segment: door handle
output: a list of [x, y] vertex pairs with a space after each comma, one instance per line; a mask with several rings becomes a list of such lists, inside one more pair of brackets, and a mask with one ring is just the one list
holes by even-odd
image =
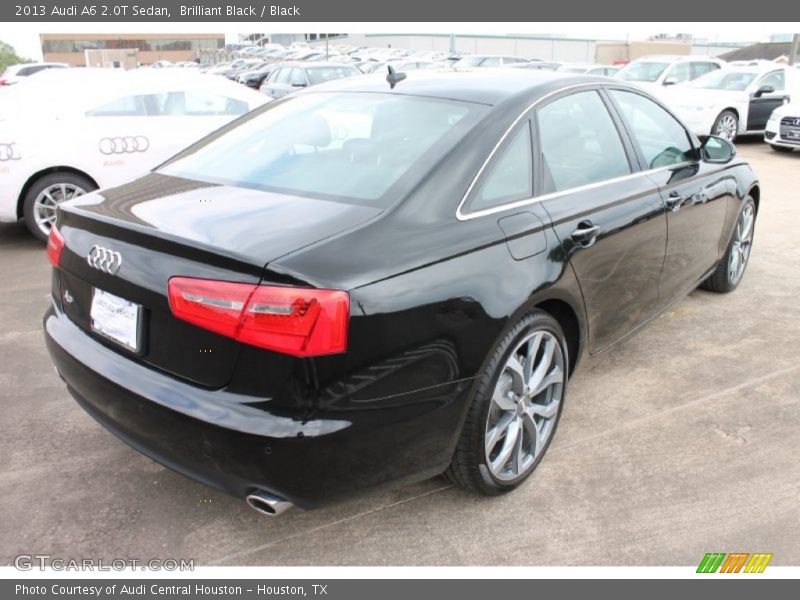
[[586, 247], [592, 245], [596, 239], [601, 228], [590, 221], [584, 221], [578, 224], [578, 228], [572, 232], [571, 236], [572, 240]]
[[673, 211], [679, 210], [687, 198], [678, 192], [674, 191], [669, 193], [668, 197], [666, 200], [666, 204], [669, 209]]

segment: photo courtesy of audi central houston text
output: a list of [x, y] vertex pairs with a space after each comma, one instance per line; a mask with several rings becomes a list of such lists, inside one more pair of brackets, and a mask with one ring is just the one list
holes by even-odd
[[[45, 240], [52, 272], [50, 305], [42, 318], [47, 350], [66, 389], [85, 411], [125, 443], [169, 468], [241, 499], [266, 516], [334, 504], [372, 489], [397, 487], [441, 475], [476, 495], [499, 496], [523, 486], [547, 455], [570, 397], [570, 380], [585, 358], [612, 347], [652, 321], [698, 287], [722, 294], [735, 291], [747, 273], [762, 196], [758, 175], [737, 152], [730, 124], [698, 133], [660, 95], [627, 79], [582, 71], [520, 68], [401, 68], [395, 63], [352, 77], [353, 64], [285, 63], [286, 75], [263, 76], [267, 94], [249, 94], [250, 74], [238, 84], [219, 77], [212, 89], [199, 89], [198, 77], [176, 72], [167, 82], [153, 71], [86, 81], [98, 90], [62, 107], [83, 117], [58, 119], [53, 128], [81, 128], [73, 144], [36, 144], [21, 131], [16, 144], [2, 151], [22, 163], [30, 151], [41, 164], [58, 162], [57, 154], [89, 155], [80, 144], [99, 149], [105, 161], [141, 161], [143, 175], [130, 180], [92, 179], [82, 171], [46, 174], [31, 185], [23, 172], [3, 188], [22, 200], [22, 216], [33, 233]], [[56, 84], [70, 68], [41, 74], [40, 86]], [[136, 86], [132, 101], [121, 101], [118, 86]], [[161, 121], [129, 116], [139, 110], [164, 114]], [[780, 145], [793, 143], [780, 124]], [[159, 157], [141, 150], [159, 144]]]

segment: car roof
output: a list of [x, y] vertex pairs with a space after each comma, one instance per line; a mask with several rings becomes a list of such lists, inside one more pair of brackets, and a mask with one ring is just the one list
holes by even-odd
[[313, 68], [320, 67], [356, 67], [352, 64], [336, 62], [313, 62], [291, 61], [285, 61], [278, 64], [281, 67]]
[[391, 89], [384, 73], [364, 75], [336, 80], [315, 86], [301, 93], [316, 93], [328, 91], [347, 92], [380, 92], [422, 96], [494, 105], [512, 97], [519, 96], [531, 101], [554, 90], [574, 84], [607, 83], [609, 78], [543, 70], [499, 69], [479, 69], [456, 72], [449, 69], [412, 70], [406, 73], [407, 77]]
[[43, 94], [42, 90], [63, 89], [70, 90], [61, 99], [53, 114], [58, 115], [80, 113], [129, 94], [149, 94], [180, 90], [189, 91], [205, 91], [222, 94], [248, 102], [251, 106], [260, 104], [263, 96], [256, 91], [224, 78], [208, 76], [195, 70], [173, 69], [138, 69], [127, 71], [120, 69], [85, 68], [47, 70], [27, 81], [15, 85], [7, 94], [9, 101], [18, 105], [23, 112], [41, 110], [50, 98], [50, 94]]
[[720, 62], [725, 62], [720, 59], [712, 56], [698, 55], [647, 55], [630, 62], [653, 62], [676, 61], [697, 61]]

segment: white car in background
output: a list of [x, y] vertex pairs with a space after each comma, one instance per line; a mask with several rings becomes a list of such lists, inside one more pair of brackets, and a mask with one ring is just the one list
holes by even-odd
[[790, 90], [797, 87], [797, 74], [784, 66], [773, 63], [752, 66], [734, 67], [710, 73], [684, 86], [676, 87], [661, 95], [661, 100], [669, 107], [698, 135], [716, 135], [733, 141], [738, 135], [749, 133], [759, 133], [763, 131], [772, 112], [789, 100]]
[[782, 152], [790, 152], [794, 149], [800, 149], [800, 98], [774, 109], [767, 123], [765, 130], [765, 140], [774, 150]]
[[708, 56], [686, 56], [659, 55], [640, 58], [629, 63], [616, 72], [613, 77], [636, 84], [659, 97], [666, 87], [690, 82], [708, 73], [725, 68], [724, 61]]
[[223, 78], [209, 77], [190, 70], [167, 69], [127, 71], [107, 69], [71, 69], [48, 71], [0, 92], [0, 221], [11, 222], [23, 219], [36, 237], [45, 241], [55, 217], [57, 203], [96, 189], [118, 185], [141, 176], [195, 141], [239, 116], [265, 103], [264, 95]]
[[11, 85], [15, 84], [21, 81], [25, 78], [49, 69], [65, 69], [71, 66], [65, 63], [56, 63], [50, 62], [48, 63], [27, 63], [12, 65], [6, 68], [0, 77], [0, 86]]

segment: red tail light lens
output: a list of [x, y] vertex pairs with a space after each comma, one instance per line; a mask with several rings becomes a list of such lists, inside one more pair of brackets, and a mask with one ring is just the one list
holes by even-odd
[[256, 285], [179, 277], [174, 277], [168, 282], [170, 307], [176, 317], [201, 327], [252, 345], [297, 356], [315, 356], [346, 351], [349, 320], [349, 295], [342, 291]]
[[53, 267], [58, 267], [60, 262], [60, 258], [65, 244], [64, 239], [55, 225], [53, 225], [50, 230], [47, 245], [47, 253], [49, 261]]

